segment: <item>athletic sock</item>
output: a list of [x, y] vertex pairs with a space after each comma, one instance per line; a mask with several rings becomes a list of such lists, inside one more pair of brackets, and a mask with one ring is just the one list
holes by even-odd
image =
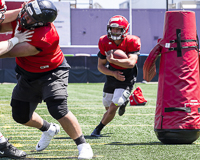
[[0, 143], [3, 143], [7, 141], [5, 137], [3, 136], [1, 132], [0, 133]]
[[44, 120], [43, 121], [43, 125], [40, 129], [42, 132], [47, 131], [50, 127], [51, 124]]
[[85, 139], [83, 134], [78, 138], [73, 141], [75, 142], [77, 146], [81, 144], [86, 143]]
[[96, 130], [101, 131], [105, 126], [101, 121], [98, 126], [97, 125]]

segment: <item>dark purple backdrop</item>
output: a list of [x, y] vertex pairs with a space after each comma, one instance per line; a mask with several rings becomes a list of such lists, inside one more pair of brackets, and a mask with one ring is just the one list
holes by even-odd
[[[71, 9], [71, 45], [97, 45], [100, 36], [106, 34], [106, 29], [107, 23], [110, 18], [115, 15], [123, 15], [129, 20], [129, 9]], [[164, 22], [165, 10], [163, 9], [132, 9], [132, 34], [139, 36], [141, 39], [141, 45], [142, 43], [141, 52], [143, 54], [148, 54], [151, 50], [156, 44], [158, 38], [162, 38], [163, 32], [163, 26]], [[63, 52], [66, 54], [86, 53], [93, 54], [97, 54], [99, 48], [62, 48]], [[196, 14], [197, 32], [199, 32], [200, 28], [200, 19], [199, 21], [200, 13], [200, 9], [194, 10]]]

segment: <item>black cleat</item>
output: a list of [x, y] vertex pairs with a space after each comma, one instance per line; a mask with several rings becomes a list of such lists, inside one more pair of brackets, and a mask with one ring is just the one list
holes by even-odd
[[125, 112], [126, 105], [127, 105], [129, 101], [127, 101], [121, 105], [118, 111], [119, 116], [122, 116]]
[[5, 157], [7, 157], [15, 159], [25, 158], [26, 157], [26, 153], [23, 151], [19, 150], [11, 144], [8, 142], [8, 139], [6, 142], [2, 143], [0, 143], [0, 158]]
[[92, 137], [100, 137], [100, 131], [99, 131], [95, 128], [93, 132], [91, 134]]

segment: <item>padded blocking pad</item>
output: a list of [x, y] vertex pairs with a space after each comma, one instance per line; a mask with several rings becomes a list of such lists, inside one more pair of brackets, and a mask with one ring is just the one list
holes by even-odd
[[[161, 55], [160, 66], [158, 83], [157, 102], [156, 108], [154, 129], [159, 140], [164, 143], [176, 143], [178, 144], [182, 141], [182, 143], [191, 143], [196, 140], [199, 136], [200, 122], [200, 116], [199, 112], [200, 108], [199, 67], [197, 40], [196, 25], [195, 13], [191, 11], [168, 11], [165, 15], [165, 22], [164, 26], [163, 37], [152, 51], [150, 55], [145, 62], [144, 66], [150, 70], [152, 69], [151, 65], [148, 66], [148, 64], [152, 63], [154, 59], [149, 59], [153, 57], [156, 59], [159, 51]], [[148, 76], [146, 69], [144, 77], [150, 80], [152, 76]], [[188, 141], [183, 141], [184, 137]], [[153, 71], [149, 73], [153, 75]]]

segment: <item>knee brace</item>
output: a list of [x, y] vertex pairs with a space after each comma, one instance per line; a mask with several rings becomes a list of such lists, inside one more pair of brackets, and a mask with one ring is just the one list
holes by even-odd
[[11, 101], [12, 112], [12, 116], [14, 120], [18, 123], [24, 124], [28, 122], [31, 118], [34, 111], [37, 106], [37, 103], [26, 102], [13, 99]]
[[109, 107], [112, 102], [112, 100], [113, 94], [103, 92], [103, 104], [105, 107]]
[[45, 98], [46, 105], [47, 103], [48, 110], [52, 117], [57, 120], [65, 116], [69, 111], [67, 107], [67, 98], [59, 99], [54, 98], [56, 97], [50, 97], [46, 99]]
[[115, 89], [112, 101], [116, 106], [120, 106], [126, 103], [130, 95], [130, 94], [129, 90], [121, 89]]

